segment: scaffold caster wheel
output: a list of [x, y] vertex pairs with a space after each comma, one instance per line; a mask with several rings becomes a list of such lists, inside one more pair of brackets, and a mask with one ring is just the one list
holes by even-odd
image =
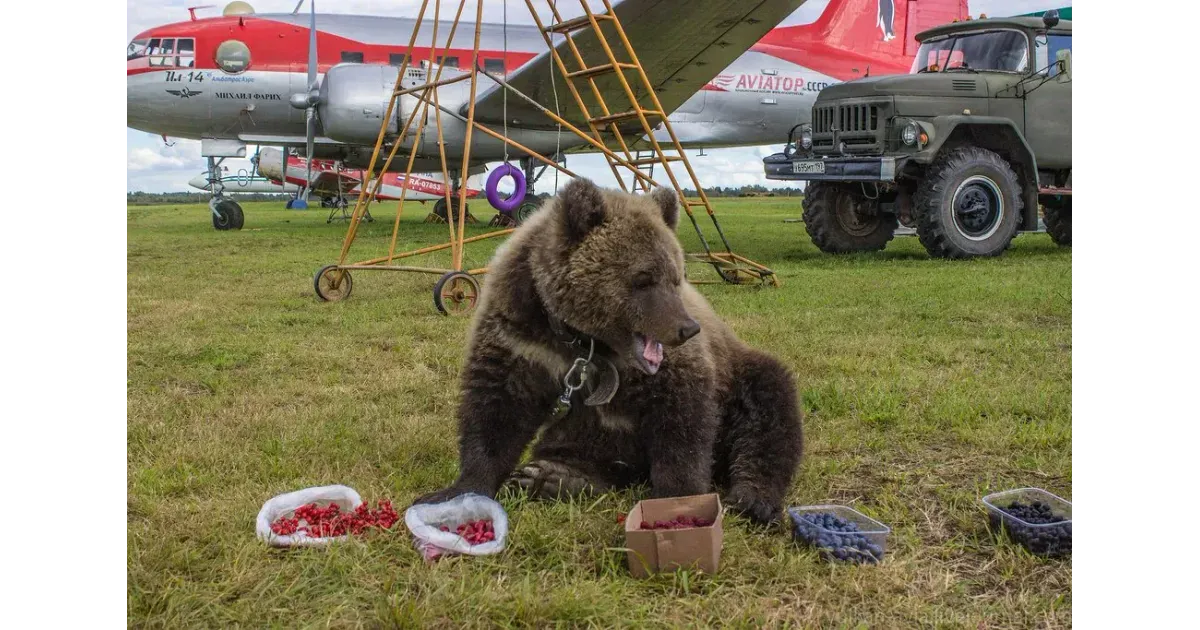
[[440, 313], [450, 315], [464, 315], [470, 313], [475, 307], [479, 297], [480, 289], [478, 282], [470, 275], [463, 272], [449, 272], [441, 277], [434, 287], [434, 304]]
[[345, 270], [339, 270], [337, 265], [329, 265], [320, 269], [314, 277], [314, 288], [317, 295], [321, 300], [333, 302], [348, 298], [351, 293], [353, 284], [350, 272]]

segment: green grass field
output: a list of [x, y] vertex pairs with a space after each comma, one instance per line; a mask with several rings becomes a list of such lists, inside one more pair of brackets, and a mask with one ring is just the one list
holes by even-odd
[[[798, 199], [717, 200], [716, 208], [736, 250], [777, 270], [781, 288], [702, 286], [715, 308], [749, 344], [774, 352], [794, 370], [805, 404], [807, 450], [788, 504], [847, 503], [892, 526], [887, 560], [879, 566], [832, 566], [779, 533], [765, 533], [727, 517], [721, 571], [713, 577], [681, 572], [643, 581], [628, 577], [617, 518], [637, 501], [636, 493], [606, 495], [576, 504], [503, 499], [512, 523], [510, 546], [498, 556], [423, 564], [403, 529], [323, 550], [270, 551], [254, 537], [254, 517], [264, 501], [279, 493], [315, 485], [347, 483], [368, 499], [391, 498], [399, 507], [454, 480], [457, 462], [454, 414], [467, 320], [439, 316], [431, 305], [434, 276], [356, 271], [352, 298], [323, 304], [312, 293], [312, 273], [336, 259], [346, 226], [325, 224], [325, 210], [287, 211], [278, 204], [248, 204], [244, 231], [216, 233], [204, 206], [128, 207], [128, 624], [154, 626], [647, 627], [1062, 627], [1071, 625], [1071, 562], [1040, 559], [989, 535], [978, 498], [991, 491], [1032, 485], [1071, 496], [1071, 254], [1042, 235], [1021, 236], [1002, 258], [960, 262], [929, 260], [915, 237], [898, 237], [879, 255], [822, 256], [803, 234]], [[401, 249], [444, 241], [447, 228], [420, 223], [427, 208], [413, 204], [401, 224]], [[392, 220], [381, 207], [354, 247], [353, 259], [384, 255]], [[494, 245], [469, 248], [468, 265], [484, 265]], [[420, 264], [446, 265], [446, 254]], [[695, 244], [685, 220], [681, 238]]]

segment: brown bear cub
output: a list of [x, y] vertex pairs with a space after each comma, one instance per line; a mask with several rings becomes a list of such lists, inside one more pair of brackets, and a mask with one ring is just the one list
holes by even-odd
[[[715, 485], [725, 492], [725, 503], [760, 524], [777, 520], [802, 452], [802, 419], [793, 378], [777, 360], [742, 343], [684, 277], [684, 254], [674, 232], [679, 216], [678, 197], [668, 188], [643, 196], [602, 190], [589, 180], [575, 179], [524, 224], [495, 255], [473, 321], [464, 371], [459, 411], [460, 475], [452, 487], [417, 499], [417, 503], [440, 502], [469, 491], [493, 497], [508, 479], [537, 496], [613, 489], [648, 482], [654, 497], [702, 494]], [[541, 429], [531, 462], [514, 471], [520, 456]], [[582, 364], [587, 378], [579, 390], [566, 397], [564, 379], [578, 386]]]

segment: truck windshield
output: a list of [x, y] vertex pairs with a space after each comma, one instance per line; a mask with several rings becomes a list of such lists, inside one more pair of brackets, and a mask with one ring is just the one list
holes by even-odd
[[1024, 72], [1028, 66], [1028, 42], [1024, 33], [1017, 31], [1004, 30], [953, 35], [937, 40], [922, 43], [913, 62], [912, 73], [939, 72], [956, 69], [987, 71]]

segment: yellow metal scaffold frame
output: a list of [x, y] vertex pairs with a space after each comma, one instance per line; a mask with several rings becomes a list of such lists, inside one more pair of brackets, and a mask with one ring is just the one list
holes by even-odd
[[[478, 77], [481, 73], [525, 101], [605, 157], [622, 190], [630, 191], [618, 166], [632, 173], [632, 187], [645, 191], [660, 185], [644, 167], [661, 164], [698, 236], [705, 252], [688, 256], [691, 261], [712, 265], [726, 283], [764, 282], [778, 287], [779, 280], [770, 269], [734, 253], [668, 119], [609, 0], [602, 0], [605, 12], [593, 13], [586, 0], [579, 0], [585, 15], [564, 21], [554, 0], [546, 0], [555, 22], [545, 26], [531, 0], [524, 0], [554, 60], [554, 64], [588, 123], [584, 131], [508, 84], [505, 78], [480, 68], [479, 58], [483, 0], [477, 0], [470, 71], [454, 78], [442, 79], [443, 66], [434, 62], [447, 54], [459, 25], [467, 0], [460, 0], [444, 48], [439, 48], [438, 31], [442, 0], [423, 0], [408, 46], [412, 52], [430, 3], [434, 5], [429, 67], [437, 66], [433, 78], [410, 88], [402, 87], [413, 55], [405, 55], [389, 100], [366, 174], [369, 192], [358, 196], [337, 263], [321, 268], [313, 281], [317, 294], [326, 301], [348, 298], [353, 285], [350, 270], [396, 271], [442, 275], [434, 289], [434, 303], [443, 314], [470, 313], [479, 297], [479, 285], [474, 276], [485, 274], [488, 268], [462, 269], [465, 244], [509, 235], [514, 229], [502, 229], [467, 238], [465, 234], [467, 186], [457, 186], [457, 205], [453, 202], [443, 136], [442, 113], [462, 118], [440, 105], [437, 87], [469, 80], [470, 86], [463, 152], [459, 176], [469, 173], [472, 133], [477, 130], [571, 177], [577, 176], [569, 169], [475, 120], [475, 106]], [[405, 182], [410, 178], [432, 106], [434, 113], [450, 241], [397, 254], [396, 249], [400, 220], [408, 187], [402, 187], [387, 255], [348, 263], [359, 225], [384, 181], [375, 173], [387, 173], [415, 120], [417, 124], [405, 171]], [[608, 63], [588, 68], [570, 33], [591, 28], [605, 52]], [[410, 94], [421, 103], [410, 113], [378, 170], [391, 118], [399, 98]], [[608, 72], [616, 76], [632, 108], [614, 113], [605, 101], [594, 79]], [[641, 131], [634, 135], [649, 138], [651, 157], [634, 156], [619, 123], [634, 119], [641, 123]], [[452, 269], [394, 264], [398, 260], [450, 249]], [[724, 251], [712, 251], [697, 222], [692, 208], [703, 206], [718, 231]], [[682, 163], [700, 199], [687, 199], [669, 163]], [[570, 72], [553, 40], [553, 34], [562, 34], [580, 70]], [[587, 80], [600, 113], [593, 117], [573, 81]], [[600, 25], [603, 21], [611, 26], [629, 60], [619, 60]], [[652, 119], [667, 131], [675, 155], [667, 155], [653, 132]], [[625, 72], [634, 70], [651, 105], [641, 106]], [[621, 154], [612, 150], [604, 138], [607, 129]]]

